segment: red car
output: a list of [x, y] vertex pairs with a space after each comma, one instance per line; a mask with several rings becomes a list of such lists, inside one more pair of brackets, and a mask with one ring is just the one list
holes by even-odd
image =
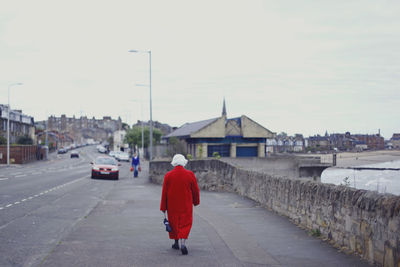
[[114, 158], [108, 157], [97, 157], [94, 162], [91, 162], [92, 166], [91, 178], [111, 178], [117, 180], [119, 179], [119, 166], [120, 166]]

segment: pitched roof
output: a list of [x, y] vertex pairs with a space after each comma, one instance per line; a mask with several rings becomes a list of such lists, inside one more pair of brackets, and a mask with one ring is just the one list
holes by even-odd
[[210, 119], [196, 122], [191, 123], [187, 123], [183, 125], [171, 133], [165, 136], [164, 138], [169, 138], [174, 136], [178, 137], [183, 136], [190, 136], [191, 134], [196, 132], [208, 125], [212, 123], [218, 119], [219, 118], [212, 118], [214, 119]]

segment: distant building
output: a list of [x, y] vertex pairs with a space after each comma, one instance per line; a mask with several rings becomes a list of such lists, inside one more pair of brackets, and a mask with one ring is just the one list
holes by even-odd
[[204, 158], [213, 156], [216, 151], [221, 157], [265, 157], [266, 143], [266, 139], [275, 137], [274, 133], [244, 115], [234, 118], [228, 119], [226, 113], [225, 99], [223, 105], [223, 109], [221, 117], [195, 122], [185, 124], [163, 138], [168, 140], [173, 137], [180, 139], [186, 146], [186, 152], [191, 154], [195, 157], [199, 157]]
[[400, 133], [394, 133], [391, 139], [390, 138], [391, 144], [393, 149], [400, 149]]
[[328, 135], [328, 133], [325, 134], [325, 136], [316, 135], [308, 138], [308, 145], [306, 146], [308, 151], [352, 151], [375, 150], [381, 150], [385, 148], [385, 144], [384, 139], [380, 134], [369, 135], [363, 134], [359, 134], [351, 135], [349, 131], [344, 134], [337, 133]]
[[[84, 116], [78, 118], [72, 117], [68, 117], [64, 114], [60, 117], [50, 116], [47, 122], [47, 126], [50, 131], [68, 135], [76, 143], [82, 143], [86, 140], [91, 139], [99, 141], [106, 140], [107, 138], [112, 136], [114, 132], [122, 129], [122, 123], [121, 118], [114, 120], [109, 116], [105, 116], [101, 119], [95, 119], [95, 116], [91, 119]], [[38, 125], [46, 127], [46, 121], [42, 122], [38, 122]]]
[[374, 150], [382, 150], [385, 148], [384, 139], [380, 134], [370, 135], [368, 135], [356, 134], [351, 136], [359, 142], [359, 144], [362, 143], [366, 145], [367, 149]]
[[[17, 143], [18, 137], [23, 136], [27, 136], [31, 138], [35, 143], [35, 133], [34, 118], [30, 116], [23, 114], [21, 110], [11, 110], [10, 115], [10, 143]], [[7, 105], [0, 105], [0, 135], [7, 139], [7, 127], [8, 113], [8, 109]]]
[[315, 136], [310, 136], [308, 139], [308, 149], [312, 151], [329, 151], [331, 146], [329, 136], [323, 136], [317, 135]]
[[113, 135], [113, 150], [116, 151], [123, 151], [128, 147], [127, 143], [125, 146], [124, 141], [126, 135], [126, 131], [124, 130], [117, 130], [119, 131], [115, 131]]

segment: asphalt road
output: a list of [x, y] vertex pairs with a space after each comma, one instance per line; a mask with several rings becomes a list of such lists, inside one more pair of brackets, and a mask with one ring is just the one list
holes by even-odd
[[0, 190], [0, 266], [94, 266], [98, 267], [119, 266], [291, 266], [369, 266], [367, 262], [361, 260], [356, 256], [346, 255], [319, 239], [309, 236], [307, 232], [298, 228], [285, 218], [267, 210], [250, 200], [231, 193], [201, 192], [201, 205], [194, 208], [194, 223], [187, 245], [190, 254], [184, 256], [178, 251], [171, 248], [172, 243], [162, 223], [163, 216], [159, 210], [161, 186], [148, 183], [148, 164], [142, 164], [143, 170], [135, 180], [129, 170], [129, 163], [122, 163], [119, 181], [90, 179], [90, 160], [98, 154], [93, 147], [83, 148], [80, 159], [70, 159], [68, 155], [55, 156], [49, 161], [25, 165], [21, 167], [0, 168]]
[[[38, 266], [63, 237], [69, 234], [74, 225], [85, 217], [112, 189], [118, 181], [106, 180], [96, 180], [90, 179], [90, 163], [98, 154], [93, 146], [77, 149], [81, 152], [80, 158], [71, 159], [69, 153], [60, 155], [50, 154], [50, 160], [23, 165], [12, 166], [8, 168], [4, 166], [0, 166], [0, 266]], [[128, 169], [128, 163], [123, 163], [121, 167]]]

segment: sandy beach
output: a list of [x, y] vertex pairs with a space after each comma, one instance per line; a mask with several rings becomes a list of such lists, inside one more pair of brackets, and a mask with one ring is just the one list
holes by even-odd
[[387, 162], [396, 161], [400, 161], [400, 150], [380, 150], [382, 151], [377, 151], [355, 152], [343, 152], [337, 154], [337, 167], [354, 167], [364, 165]]

